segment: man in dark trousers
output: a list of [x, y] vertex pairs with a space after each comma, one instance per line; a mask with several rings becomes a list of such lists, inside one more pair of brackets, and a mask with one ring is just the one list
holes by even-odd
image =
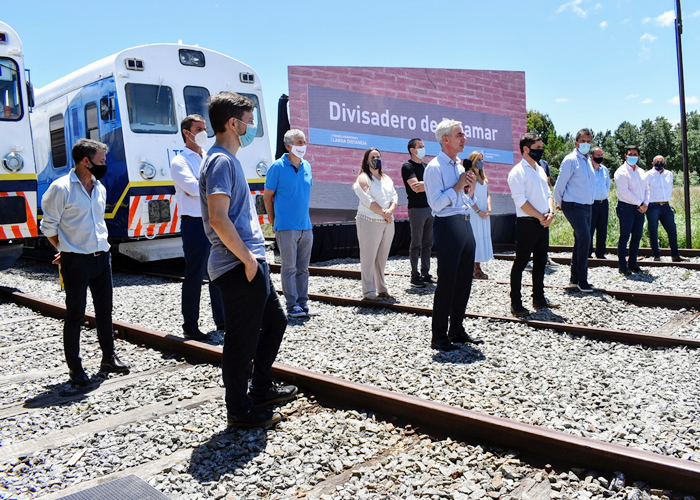
[[431, 348], [449, 352], [458, 348], [454, 343], [483, 343], [465, 332], [463, 321], [472, 286], [475, 250], [475, 241], [469, 219], [477, 202], [474, 196], [476, 177], [472, 170], [466, 171], [458, 155], [463, 151], [467, 139], [460, 121], [444, 120], [436, 128], [436, 137], [441, 146], [441, 151], [428, 165], [424, 174], [424, 182], [427, 198], [434, 217], [434, 233], [438, 264], [438, 281], [434, 296]]
[[87, 288], [91, 291], [95, 311], [97, 335], [102, 352], [101, 372], [128, 372], [130, 368], [115, 355], [112, 320], [113, 291], [110, 248], [105, 220], [106, 190], [99, 180], [107, 173], [106, 156], [109, 147], [100, 142], [87, 139], [79, 139], [72, 149], [74, 168], [66, 175], [55, 180], [49, 187], [42, 199], [43, 216], [40, 228], [58, 252], [53, 263], [60, 264], [66, 295], [66, 316], [63, 332], [64, 349], [71, 382], [84, 387], [91, 382], [83, 368], [80, 353], [80, 331], [86, 308]]
[[[280, 413], [271, 411], [271, 406], [294, 398], [297, 392], [296, 386], [277, 386], [272, 383], [270, 371], [279, 349], [287, 324], [287, 320], [270, 277], [270, 270], [265, 258], [264, 238], [244, 171], [236, 155], [241, 147], [246, 147], [255, 140], [254, 105], [249, 98], [230, 92], [222, 92], [210, 97], [209, 110], [210, 121], [216, 134], [216, 142], [206, 155], [200, 177], [200, 194], [204, 227], [212, 246], [207, 271], [221, 292], [225, 315], [225, 333], [222, 357], [222, 376], [225, 387], [228, 425], [243, 428], [272, 426], [281, 419]], [[249, 385], [250, 362], [254, 363]]]
[[[411, 234], [410, 252], [411, 274], [411, 286], [418, 288], [425, 288], [426, 284], [434, 282], [430, 273], [430, 261], [433, 242], [433, 217], [426, 197], [423, 176], [426, 165], [422, 160], [425, 155], [425, 147], [423, 142], [419, 137], [409, 140], [408, 149], [411, 158], [403, 164], [401, 172], [405, 187], [408, 201], [408, 211]], [[418, 267], [419, 256], [420, 257], [420, 273]]]

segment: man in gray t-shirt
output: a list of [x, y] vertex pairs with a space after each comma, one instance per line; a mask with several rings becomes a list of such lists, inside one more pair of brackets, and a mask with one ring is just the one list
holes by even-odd
[[[208, 266], [209, 275], [221, 292], [225, 315], [225, 333], [222, 357], [222, 375], [225, 386], [228, 426], [244, 428], [272, 426], [281, 420], [280, 414], [271, 410], [271, 406], [293, 399], [298, 391], [295, 386], [273, 385], [270, 371], [279, 349], [287, 323], [285, 315], [270, 277], [269, 266], [265, 260], [264, 239], [242, 166], [235, 156], [239, 148], [247, 146], [255, 140], [256, 128], [253, 122], [254, 105], [250, 99], [231, 92], [222, 92], [210, 98], [209, 115], [211, 124], [216, 134], [216, 144], [208, 151], [200, 176], [200, 197], [205, 231], [212, 244]], [[253, 364], [252, 378], [248, 380], [251, 360]]]

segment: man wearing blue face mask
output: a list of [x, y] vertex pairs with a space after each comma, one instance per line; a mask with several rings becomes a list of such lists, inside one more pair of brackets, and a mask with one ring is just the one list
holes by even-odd
[[571, 272], [570, 285], [577, 288], [582, 292], [590, 293], [594, 289], [587, 281], [589, 251], [591, 238], [590, 233], [590, 223], [594, 199], [595, 173], [588, 156], [591, 146], [593, 132], [589, 129], [585, 128], [577, 131], [574, 151], [566, 156], [560, 166], [560, 170], [554, 189], [554, 197], [556, 202], [573, 228], [575, 240], [571, 263]]
[[[293, 398], [297, 392], [296, 386], [273, 386], [270, 372], [288, 323], [270, 276], [270, 270], [265, 258], [264, 239], [251, 193], [241, 164], [236, 155], [240, 148], [250, 144], [255, 136], [253, 121], [254, 104], [249, 98], [230, 92], [221, 92], [210, 98], [209, 107], [210, 122], [216, 134], [216, 141], [205, 157], [200, 176], [200, 195], [204, 228], [212, 245], [208, 266], [209, 275], [221, 292], [225, 315], [225, 333], [222, 357], [222, 376], [225, 387], [228, 426], [244, 428], [272, 426], [281, 419], [281, 414], [271, 411], [270, 407]], [[250, 364], [254, 365], [249, 385]]]
[[[618, 196], [618, 203], [616, 210], [620, 224], [620, 233], [618, 243], [618, 252], [619, 270], [621, 274], [628, 276], [634, 273], [642, 272], [637, 263], [638, 250], [643, 231], [644, 215], [648, 208], [649, 198], [649, 190], [645, 180], [644, 171], [638, 166], [639, 148], [633, 145], [628, 145], [626, 151], [626, 162], [618, 168], [614, 175]], [[629, 241], [629, 258], [627, 258], [627, 247]]]
[[654, 261], [660, 261], [660, 250], [658, 240], [658, 224], [661, 223], [667, 233], [673, 262], [681, 262], [685, 260], [679, 253], [677, 239], [677, 231], [674, 216], [674, 212], [670, 204], [673, 187], [673, 173], [665, 169], [665, 160], [663, 156], [658, 155], [653, 158], [653, 169], [646, 174], [645, 180], [649, 190], [649, 205], [646, 213], [650, 243]]
[[[426, 164], [422, 161], [425, 155], [425, 147], [423, 141], [419, 138], [413, 138], [408, 143], [408, 151], [411, 159], [403, 164], [401, 172], [405, 187], [408, 201], [408, 211], [411, 234], [410, 252], [411, 274], [411, 286], [418, 288], [425, 288], [426, 283], [435, 283], [429, 272], [431, 254], [433, 243], [433, 218], [426, 194], [423, 179]], [[419, 256], [421, 263], [420, 273], [418, 267]]]

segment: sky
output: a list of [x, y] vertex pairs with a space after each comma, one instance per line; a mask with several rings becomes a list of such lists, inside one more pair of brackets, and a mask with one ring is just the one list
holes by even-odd
[[[4, 3], [0, 19], [16, 29], [24, 44], [25, 64], [36, 89], [88, 64], [126, 48], [145, 44], [182, 42], [218, 51], [254, 67], [262, 84], [269, 128], [276, 129], [277, 100], [288, 91], [287, 65], [410, 67], [525, 71], [527, 108], [549, 114], [559, 134], [573, 133], [585, 126], [597, 131], [614, 130], [625, 120], [638, 125], [644, 120], [662, 116], [677, 124], [680, 116], [675, 24], [675, 0], [539, 0], [531, 3], [518, 0], [431, 2], [421, 0], [336, 2], [327, 0], [291, 1], [265, 0], [242, 2], [238, 0], [161, 1], [145, 0], [72, 0], [68, 2], [27, 0]], [[700, 0], [682, 0], [683, 35], [682, 39], [687, 111], [700, 109]]]

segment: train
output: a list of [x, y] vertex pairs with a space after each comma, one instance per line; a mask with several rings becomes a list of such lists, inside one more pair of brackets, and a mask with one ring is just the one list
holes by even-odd
[[174, 187], [170, 172], [170, 160], [185, 147], [179, 124], [188, 114], [200, 114], [205, 118], [209, 140], [206, 149], [214, 144], [214, 133], [208, 120], [207, 103], [209, 96], [222, 91], [232, 91], [250, 98], [255, 105], [254, 118], [258, 132], [252, 144], [238, 153], [260, 214], [261, 222], [265, 222], [262, 194], [267, 170], [273, 159], [270, 144], [270, 131], [267, 127], [262, 88], [258, 75], [250, 66], [218, 52], [196, 46], [179, 44], [144, 45], [126, 49], [75, 71], [35, 91], [35, 101], [31, 116], [39, 209], [41, 197], [55, 179], [67, 174], [73, 166], [71, 150], [77, 140], [83, 138], [99, 140], [109, 146], [107, 157], [108, 172], [102, 180], [107, 192], [106, 219], [110, 240], [120, 253], [141, 262], [160, 260], [182, 256], [179, 210], [174, 198]]
[[38, 237], [37, 188], [37, 175], [32, 140], [32, 133], [30, 121], [30, 110], [33, 104], [33, 89], [25, 71], [22, 43], [18, 35], [9, 25], [0, 21], [0, 160], [1, 164], [0, 169], [0, 270], [10, 267], [21, 254], [24, 241]]

